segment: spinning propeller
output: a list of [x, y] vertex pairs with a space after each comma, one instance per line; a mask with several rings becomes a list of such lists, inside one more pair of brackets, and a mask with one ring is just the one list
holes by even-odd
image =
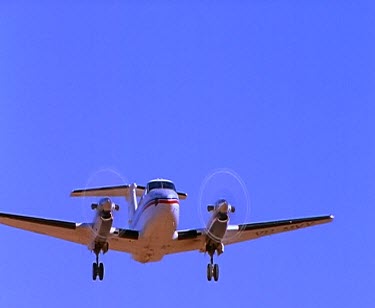
[[[201, 224], [205, 226], [207, 234], [214, 240], [222, 240], [217, 238], [217, 235], [212, 232], [210, 223], [215, 214], [220, 222], [228, 220], [230, 225], [239, 225], [245, 223], [247, 220], [250, 209], [250, 198], [246, 187], [243, 181], [237, 173], [230, 169], [218, 169], [207, 176], [202, 183], [200, 191], [199, 202], [199, 206], [198, 210]], [[240, 235], [241, 229], [237, 232], [231, 234], [231, 238]]]
[[[98, 213], [102, 218], [106, 218], [114, 217], [116, 226], [123, 226], [127, 224], [126, 215], [115, 215], [120, 209], [119, 202], [124, 202], [124, 198], [118, 197], [94, 197], [85, 195], [79, 199], [81, 199], [81, 205], [82, 221], [88, 223], [93, 222]], [[89, 188], [128, 184], [127, 182], [116, 170], [109, 168], [104, 168], [93, 173], [88, 179], [84, 188], [85, 190]], [[98, 236], [97, 230], [91, 229], [92, 237]], [[93, 210], [95, 210], [95, 215], [93, 215]]]

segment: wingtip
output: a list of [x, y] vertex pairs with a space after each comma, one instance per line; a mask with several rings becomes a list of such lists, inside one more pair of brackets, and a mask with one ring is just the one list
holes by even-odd
[[71, 197], [75, 197], [76, 195], [76, 190], [72, 190], [69, 195]]
[[335, 216], [332, 214], [330, 215], [329, 216], [330, 220], [334, 220]]

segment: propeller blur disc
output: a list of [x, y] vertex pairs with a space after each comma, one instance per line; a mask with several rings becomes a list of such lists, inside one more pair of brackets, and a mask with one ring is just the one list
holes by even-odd
[[[199, 202], [198, 213], [202, 224], [207, 228], [207, 223], [213, 213], [207, 211], [207, 206], [214, 205], [218, 200], [223, 199], [227, 201], [230, 205], [235, 207], [235, 212], [230, 214], [229, 225], [238, 225], [243, 224], [248, 221], [248, 217], [250, 212], [250, 199], [248, 191], [244, 182], [236, 172], [227, 168], [216, 170], [207, 176], [202, 183], [199, 196]], [[238, 232], [231, 234], [231, 237], [238, 236], [241, 231], [240, 229]], [[227, 234], [226, 238], [228, 238]]]
[[[115, 170], [111, 168], [103, 168], [92, 173], [85, 184], [84, 189], [107, 186], [122, 185], [127, 184], [126, 179], [120, 175], [120, 173]], [[81, 207], [83, 222], [88, 223], [93, 223], [96, 216], [96, 210], [92, 209], [91, 205], [99, 203], [100, 200], [107, 196], [100, 197], [82, 196], [81, 199]], [[113, 226], [127, 226], [127, 206], [120, 206], [120, 211], [113, 211], [114, 219]], [[115, 203], [115, 204], [124, 205], [125, 201], [124, 197], [110, 197], [111, 201]], [[97, 236], [96, 232], [92, 229], [93, 236]]]

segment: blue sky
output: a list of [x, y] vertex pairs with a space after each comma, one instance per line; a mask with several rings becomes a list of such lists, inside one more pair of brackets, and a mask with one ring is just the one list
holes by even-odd
[[[375, 189], [374, 101], [375, 97], [375, 35], [374, 4], [369, 1], [197, 1], [110, 1], [0, 1], [0, 119], [2, 211], [76, 221], [86, 219], [89, 203], [68, 197], [71, 190], [91, 183], [117, 184], [119, 177], [105, 170], [115, 170], [123, 179], [143, 184], [155, 177], [168, 177], [190, 197], [181, 204], [180, 228], [203, 227], [199, 215], [199, 194], [204, 179], [219, 168], [231, 168], [240, 175], [250, 193], [250, 222], [333, 213], [337, 218], [330, 224], [230, 246], [217, 260], [221, 267], [220, 283], [207, 283], [205, 273], [208, 257], [195, 252], [165, 257], [162, 262], [143, 265], [135, 262], [126, 254], [110, 252], [101, 259], [107, 264], [104, 282], [91, 281], [91, 266], [94, 256], [85, 247], [0, 225], [2, 244], [0, 259], [0, 307], [53, 306], [122, 306], [143, 307], [147, 305], [189, 307], [217, 306], [286, 307], [326, 307], [351, 306], [372, 307], [374, 301], [375, 271], [373, 232]], [[117, 226], [126, 226], [126, 210], [118, 214]]]

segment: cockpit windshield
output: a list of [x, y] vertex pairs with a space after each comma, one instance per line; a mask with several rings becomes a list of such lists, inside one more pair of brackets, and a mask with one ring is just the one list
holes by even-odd
[[174, 184], [172, 182], [164, 181], [152, 181], [147, 184], [147, 193], [154, 189], [170, 189], [174, 191], [176, 191]]

